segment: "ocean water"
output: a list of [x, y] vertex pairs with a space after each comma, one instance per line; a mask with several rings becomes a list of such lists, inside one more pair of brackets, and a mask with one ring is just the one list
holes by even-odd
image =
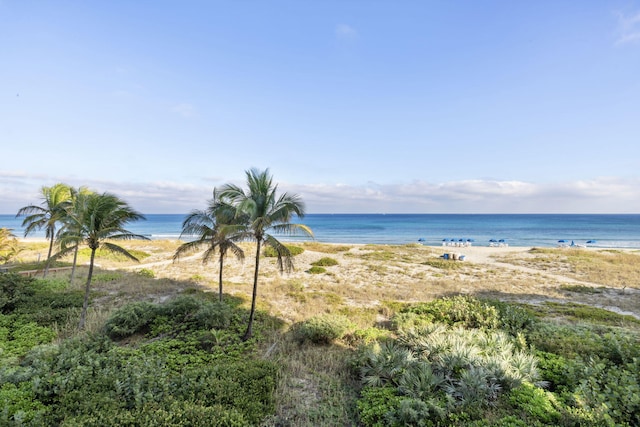
[[[490, 246], [490, 239], [503, 239], [511, 246], [556, 247], [559, 240], [573, 241], [577, 244], [584, 244], [591, 239], [596, 241], [588, 246], [607, 248], [640, 248], [640, 214], [619, 214], [615, 215], [589, 214], [308, 214], [301, 222], [313, 229], [316, 241], [332, 243], [402, 244], [420, 242], [429, 245], [441, 245], [444, 239], [473, 239], [473, 246]], [[155, 239], [176, 239], [180, 237], [181, 225], [185, 215], [179, 214], [148, 214], [146, 220], [129, 224], [128, 230]], [[16, 236], [23, 237], [24, 230], [21, 225], [22, 219], [9, 215], [0, 215], [0, 227], [11, 228]], [[290, 241], [309, 240], [299, 236], [281, 238]], [[44, 231], [38, 231], [32, 237], [44, 237]]]

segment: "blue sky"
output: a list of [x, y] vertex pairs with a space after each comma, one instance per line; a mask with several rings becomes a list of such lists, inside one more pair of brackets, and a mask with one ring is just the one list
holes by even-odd
[[229, 182], [241, 183], [248, 168], [270, 168], [281, 190], [301, 194], [309, 213], [393, 212], [420, 213], [640, 213], [640, 1], [382, 1], [378, 0], [212, 1], [58, 1], [0, 0], [0, 213], [14, 213], [21, 207], [38, 201], [39, 187], [60, 182], [116, 193], [143, 213], [182, 213], [204, 206], [214, 187]]

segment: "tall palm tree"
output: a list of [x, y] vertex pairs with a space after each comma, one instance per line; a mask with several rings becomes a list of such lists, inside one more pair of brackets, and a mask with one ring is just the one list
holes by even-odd
[[46, 237], [49, 241], [49, 248], [44, 270], [43, 277], [46, 277], [50, 264], [56, 232], [56, 227], [63, 217], [68, 206], [71, 195], [69, 186], [63, 183], [59, 183], [49, 187], [43, 186], [41, 189], [42, 201], [40, 205], [29, 205], [21, 208], [15, 217], [26, 216], [22, 224], [25, 229], [24, 235], [25, 237], [34, 231], [44, 228], [46, 232]]
[[123, 228], [129, 222], [146, 218], [136, 211], [125, 202], [116, 196], [109, 193], [87, 193], [77, 195], [77, 210], [70, 211], [67, 221], [68, 226], [60, 234], [58, 238], [62, 249], [55, 257], [63, 256], [73, 250], [81, 241], [91, 249], [88, 277], [86, 282], [83, 306], [79, 323], [79, 330], [84, 328], [89, 299], [89, 295], [93, 272], [96, 250], [101, 247], [109, 251], [121, 254], [133, 260], [138, 261], [138, 259], [124, 248], [111, 242], [113, 240], [148, 239], [144, 236], [135, 234]]
[[288, 248], [270, 233], [277, 233], [294, 234], [299, 231], [313, 237], [312, 229], [302, 224], [290, 223], [294, 214], [300, 218], [304, 218], [304, 205], [299, 196], [285, 193], [278, 197], [277, 188], [268, 169], [263, 171], [253, 168], [246, 171], [247, 185], [247, 191], [233, 184], [227, 184], [221, 188], [219, 198], [235, 207], [237, 216], [246, 216], [246, 225], [242, 226], [244, 238], [256, 240], [256, 248], [254, 278], [250, 316], [247, 329], [242, 340], [248, 340], [252, 335], [252, 327], [255, 313], [261, 249], [263, 245], [272, 247], [277, 255], [277, 264], [280, 272], [293, 270], [292, 256]]
[[230, 250], [240, 261], [244, 261], [244, 251], [235, 243], [243, 237], [237, 226], [242, 224], [242, 217], [236, 216], [233, 207], [221, 201], [214, 188], [213, 198], [205, 210], [194, 210], [183, 220], [181, 238], [186, 235], [195, 235], [199, 236], [197, 240], [184, 243], [177, 249], [173, 257], [175, 261], [185, 254], [193, 251], [201, 247], [206, 246], [202, 259], [205, 265], [218, 251], [219, 273], [219, 301], [223, 301], [223, 271], [224, 259]]
[[[63, 226], [61, 233], [68, 230], [73, 227], [79, 225], [74, 219], [81, 216], [86, 206], [86, 198], [85, 196], [93, 192], [85, 186], [82, 186], [76, 189], [70, 186], [70, 202], [62, 218]], [[73, 283], [76, 270], [78, 251], [82, 240], [75, 242], [73, 250], [73, 258], [72, 269], [70, 277], [70, 283]], [[67, 245], [72, 242], [68, 240], [64, 243]], [[73, 233], [67, 233], [68, 236]]]

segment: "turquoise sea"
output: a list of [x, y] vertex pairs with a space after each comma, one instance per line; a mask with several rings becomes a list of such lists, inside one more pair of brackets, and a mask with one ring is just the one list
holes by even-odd
[[[402, 244], [418, 242], [429, 245], [441, 245], [444, 239], [466, 240], [471, 238], [474, 246], [490, 246], [490, 239], [503, 240], [511, 246], [556, 247], [559, 240], [565, 240], [568, 245], [572, 240], [577, 244], [584, 244], [588, 241], [596, 241], [587, 246], [610, 248], [640, 248], [640, 215], [636, 214], [309, 214], [301, 222], [312, 228], [318, 242], [343, 243]], [[182, 221], [186, 215], [178, 214], [147, 214], [146, 220], [130, 224], [128, 230], [155, 239], [177, 239], [180, 235]], [[23, 237], [22, 219], [9, 215], [0, 215], [0, 227], [11, 228], [16, 236]], [[44, 237], [44, 231], [31, 235], [35, 237]], [[284, 240], [305, 240], [300, 236]]]

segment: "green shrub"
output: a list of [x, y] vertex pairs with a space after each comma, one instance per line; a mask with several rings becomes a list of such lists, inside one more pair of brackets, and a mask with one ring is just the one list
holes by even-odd
[[[452, 326], [460, 326], [466, 328], [498, 328], [500, 321], [498, 310], [491, 305], [469, 296], [456, 296], [449, 298], [439, 298], [427, 303], [422, 303], [409, 306], [402, 309], [399, 313], [407, 313], [415, 315], [419, 317], [418, 322], [423, 323], [427, 322], [442, 323]], [[401, 328], [405, 326], [401, 321], [417, 321], [413, 316], [407, 316], [406, 319], [399, 317], [393, 320], [397, 327]]]
[[[289, 251], [291, 256], [295, 256], [300, 254], [304, 252], [304, 248], [296, 246], [289, 245], [285, 245], [286, 247]], [[268, 257], [277, 257], [277, 252], [273, 248], [269, 246], [265, 246], [263, 250], [263, 256]]]
[[6, 426], [35, 425], [44, 425], [43, 418], [49, 409], [39, 401], [34, 399], [34, 395], [30, 383], [22, 382], [15, 384], [6, 382], [0, 386], [0, 425]]
[[37, 289], [38, 292], [47, 291], [61, 291], [66, 290], [69, 286], [69, 280], [61, 278], [53, 278], [39, 279], [35, 278], [33, 282], [33, 286]]
[[19, 306], [14, 311], [15, 314], [24, 316], [34, 321], [43, 326], [52, 326], [54, 323], [63, 324], [68, 321], [70, 315], [74, 316], [83, 303], [83, 292], [79, 290], [68, 290], [60, 292], [43, 291], [37, 290], [35, 294], [27, 299], [23, 300]]
[[166, 302], [158, 307], [158, 314], [167, 317], [177, 323], [187, 322], [193, 319], [193, 317], [197, 311], [204, 305], [202, 300], [193, 295], [181, 295]]
[[32, 297], [35, 293], [34, 281], [30, 278], [24, 277], [14, 273], [5, 273], [0, 275], [0, 313], [4, 313], [6, 314], [12, 312], [20, 302]]
[[307, 273], [312, 274], [321, 274], [326, 272], [327, 271], [325, 268], [317, 266], [312, 266], [310, 269], [306, 270]]
[[104, 329], [108, 336], [115, 339], [123, 338], [141, 332], [146, 332], [150, 325], [156, 315], [156, 305], [146, 302], [135, 302], [126, 305], [114, 312], [105, 323]]
[[194, 313], [194, 319], [198, 327], [206, 329], [225, 329], [229, 327], [231, 322], [232, 310], [228, 305], [223, 302], [216, 301], [214, 302], [206, 302]]
[[532, 311], [523, 307], [517, 305], [513, 303], [508, 303], [497, 300], [486, 300], [486, 303], [495, 308], [498, 312], [500, 328], [514, 336], [516, 336], [520, 333], [531, 329], [534, 325], [536, 321], [536, 318]]
[[386, 421], [388, 417], [395, 413], [400, 405], [402, 397], [397, 395], [395, 388], [391, 387], [364, 387], [361, 392], [361, 397], [357, 402], [358, 413], [360, 420], [364, 426], [379, 427], [383, 427], [390, 424]]
[[576, 389], [575, 393], [582, 406], [614, 422], [618, 425], [631, 425], [636, 426], [640, 425], [640, 359], [637, 358], [621, 367], [613, 368], [609, 367], [604, 363], [592, 360], [587, 363], [581, 376], [582, 378], [579, 385]]
[[352, 326], [351, 322], [345, 316], [339, 315], [328, 315], [328, 314], [311, 318], [304, 321], [294, 327], [294, 335], [298, 341], [303, 342], [307, 341], [318, 344], [327, 344], [333, 342], [334, 340], [342, 338], [345, 334]]
[[149, 269], [143, 268], [137, 272], [137, 274], [143, 277], [150, 278], [155, 278], [155, 274], [154, 271]]
[[42, 326], [30, 320], [27, 316], [7, 315], [0, 314], [0, 366], [12, 363], [26, 355], [34, 346], [49, 343], [56, 338], [56, 334], [50, 327]]
[[556, 409], [557, 404], [554, 395], [539, 388], [528, 382], [524, 382], [521, 386], [510, 391], [509, 398], [509, 402], [515, 407], [521, 410], [529, 416], [546, 424], [556, 425], [561, 416], [560, 412]]
[[328, 266], [334, 266], [338, 264], [338, 261], [332, 258], [328, 257], [324, 257], [310, 264], [313, 266], [327, 267]]

